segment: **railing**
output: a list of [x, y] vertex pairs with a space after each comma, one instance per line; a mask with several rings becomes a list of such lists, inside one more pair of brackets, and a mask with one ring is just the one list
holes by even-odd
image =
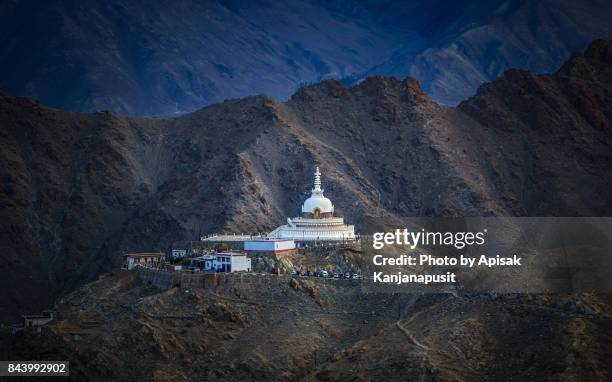
[[[258, 237], [267, 237], [277, 231], [275, 230], [268, 234], [261, 233], [255, 234], [246, 234], [242, 233], [238, 234], [234, 233], [228, 234], [225, 233], [221, 234], [216, 233], [200, 237], [202, 242], [237, 242], [255, 239]], [[304, 238], [304, 240], [294, 238], [293, 240], [297, 242], [304, 242], [315, 243], [308, 246], [337, 246], [341, 244], [351, 244], [359, 243], [361, 236], [357, 233], [354, 239], [350, 238], [342, 239], [331, 241], [325, 240], [325, 235], [318, 239], [314, 239]], [[280, 240], [284, 238], [276, 238]]]
[[218, 241], [222, 242], [224, 241], [229, 242], [242, 241], [251, 240], [259, 235], [245, 234], [210, 234], [212, 235], [202, 236], [200, 241], [205, 241], [209, 242]]

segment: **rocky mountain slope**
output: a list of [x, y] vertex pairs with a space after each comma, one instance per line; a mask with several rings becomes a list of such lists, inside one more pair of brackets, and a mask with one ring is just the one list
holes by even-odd
[[111, 110], [131, 115], [164, 115], [195, 110], [203, 106], [226, 99], [265, 93], [276, 98], [286, 98], [301, 83], [328, 77], [340, 78], [366, 70], [398, 48], [403, 37], [411, 41], [414, 33], [380, 24], [367, 25], [325, 9], [325, 2], [227, 1], [184, 1], [176, 4], [164, 1], [86, 0], [76, 4], [64, 0], [45, 2], [22, 0], [0, 3], [0, 87], [17, 95], [29, 96], [51, 106], [73, 111]]
[[[397, 51], [389, 58], [367, 72], [366, 76], [381, 74], [403, 77], [408, 75], [417, 78], [425, 90], [437, 102], [448, 105], [455, 105], [473, 95], [480, 84], [493, 80], [512, 67], [539, 73], [553, 72], [571, 53], [583, 50], [593, 38], [612, 38], [612, 10], [606, 1], [587, 1], [583, 2], [543, 0], [446, 2], [442, 1], [411, 3], [389, 2], [386, 6], [391, 24], [406, 22], [418, 26], [419, 35], [425, 36], [426, 44], [419, 50], [408, 45]], [[441, 18], [441, 22], [431, 21], [426, 14]]]
[[511, 70], [496, 82], [482, 86], [477, 95], [455, 108], [445, 108], [430, 100], [413, 78], [372, 77], [350, 88], [332, 80], [302, 88], [285, 104], [260, 96], [218, 103], [176, 119], [127, 118], [113, 113], [77, 114], [50, 109], [26, 99], [0, 95], [1, 178], [0, 243], [4, 259], [1, 266], [2, 318], [47, 307], [55, 297], [118, 265], [121, 252], [136, 250], [164, 250], [174, 242], [221, 230], [250, 233], [268, 230], [296, 215], [311, 186], [314, 165], [321, 166], [326, 194], [335, 202], [337, 212], [365, 233], [380, 224], [398, 223], [405, 216], [465, 216], [500, 215], [523, 216], [609, 216], [612, 212], [611, 144], [612, 42], [595, 41], [584, 54], [572, 57], [556, 74], [540, 75]]
[[78, 3], [62, 0], [43, 2], [27, 0], [8, 0], [0, 3], [0, 89], [39, 100], [44, 104], [66, 110], [87, 112], [109, 110], [129, 115], [164, 115], [195, 110], [203, 106], [226, 99], [261, 94], [285, 101], [300, 84], [333, 78], [353, 83], [375, 75], [416, 78], [434, 101], [452, 106], [472, 95], [480, 84], [496, 78], [508, 68], [519, 68], [539, 72], [553, 71], [573, 52], [582, 50], [594, 38], [612, 38], [612, 9], [606, 0], [574, 1], [541, 0], [411, 1], [288, 1], [186, 1], [170, 4], [164, 1], [87, 0]]
[[5, 359], [68, 359], [72, 380], [143, 380], [166, 381], [214, 380], [319, 381], [361, 380], [486, 381], [492, 380], [517, 381], [528, 380], [607, 381], [612, 373], [610, 341], [612, 329], [610, 312], [612, 301], [606, 296], [582, 295], [557, 296], [416, 294], [375, 292], [359, 286], [348, 287], [343, 280], [326, 283], [301, 278], [286, 280], [270, 275], [267, 284], [264, 276], [253, 276], [255, 283], [242, 282], [228, 286], [224, 283], [205, 289], [181, 288], [159, 291], [137, 279], [135, 272], [117, 271], [63, 298], [57, 306], [59, 317], [39, 334], [27, 330], [14, 336], [0, 336], [0, 355]]

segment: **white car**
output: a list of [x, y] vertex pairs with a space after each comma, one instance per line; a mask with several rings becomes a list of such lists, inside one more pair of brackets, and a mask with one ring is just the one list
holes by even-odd
[[320, 277], [328, 277], [329, 275], [327, 271], [325, 270], [321, 270], [319, 273]]

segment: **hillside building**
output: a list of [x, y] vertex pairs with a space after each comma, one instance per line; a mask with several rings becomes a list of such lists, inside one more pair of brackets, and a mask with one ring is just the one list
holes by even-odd
[[185, 249], [172, 249], [171, 256], [171, 257], [176, 259], [179, 258], [185, 258], [187, 255], [187, 250]]
[[162, 259], [165, 257], [165, 253], [132, 253], [123, 255], [123, 267], [128, 269], [132, 269], [136, 267], [158, 268], [161, 264]]
[[39, 315], [22, 315], [23, 323], [23, 328], [41, 327], [49, 323], [54, 319], [54, 312], [49, 310], [45, 310]]
[[191, 259], [190, 263], [205, 271], [224, 272], [230, 273], [233, 272], [251, 272], [251, 259], [247, 257], [246, 253], [242, 252], [233, 252], [216, 252]]

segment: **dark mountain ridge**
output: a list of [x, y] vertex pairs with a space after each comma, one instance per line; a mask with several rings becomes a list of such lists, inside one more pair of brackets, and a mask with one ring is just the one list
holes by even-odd
[[119, 0], [47, 1], [13, 0], [0, 3], [0, 87], [15, 95], [26, 96], [63, 110], [87, 112], [110, 110], [124, 114], [145, 116], [182, 114], [225, 99], [264, 94], [280, 100], [287, 100], [299, 85], [332, 78], [351, 83], [376, 75], [416, 78], [433, 100], [444, 105], [455, 105], [473, 94], [480, 84], [495, 79], [509, 68], [520, 68], [538, 73], [553, 72], [573, 51], [581, 51], [594, 38], [612, 38], [612, 7], [604, 0], [575, 1], [563, 0], [493, 0], [333, 1], [186, 1], [169, 3], [165, 1]]
[[508, 71], [499, 80], [482, 86], [476, 95], [454, 108], [445, 108], [430, 100], [414, 78], [371, 77], [349, 89], [334, 79], [302, 88], [283, 104], [263, 95], [222, 102], [175, 119], [129, 118], [109, 112], [82, 114], [53, 110], [27, 99], [0, 94], [1, 189], [0, 244], [5, 255], [2, 265], [2, 318], [49, 307], [54, 298], [118, 265], [121, 252], [136, 250], [165, 250], [173, 243], [216, 231], [255, 232], [268, 230], [283, 222], [286, 217], [296, 215], [311, 186], [313, 167], [321, 166], [326, 194], [333, 200], [337, 212], [365, 233], [381, 222], [399, 222], [407, 216], [606, 216], [612, 214], [611, 144], [612, 42], [599, 40], [592, 43], [583, 55], [575, 55], [555, 74], [537, 75], [515, 70]]

